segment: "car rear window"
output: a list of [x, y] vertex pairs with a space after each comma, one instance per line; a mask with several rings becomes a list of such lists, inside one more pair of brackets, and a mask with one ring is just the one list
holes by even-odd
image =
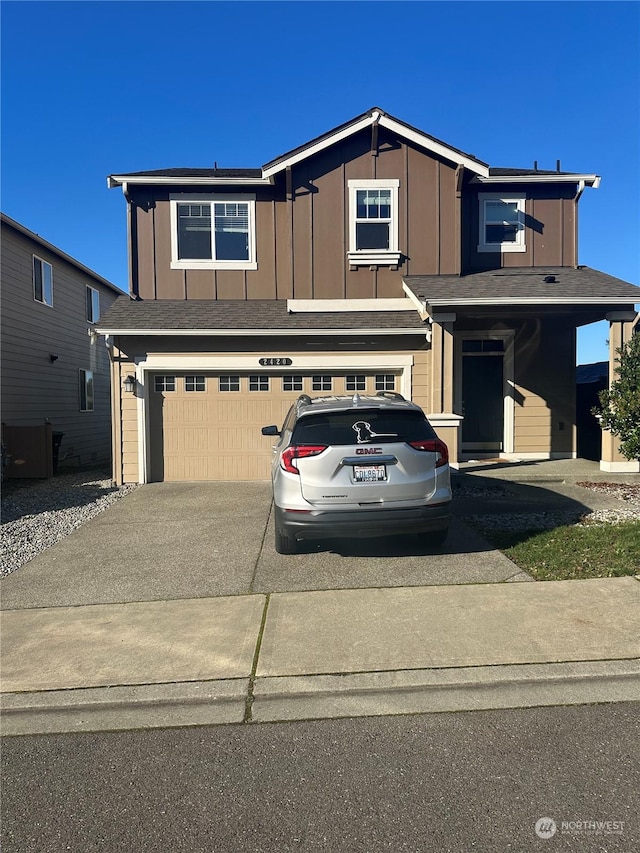
[[299, 419], [293, 432], [292, 443], [300, 444], [348, 445], [370, 443], [410, 442], [435, 438], [435, 432], [423, 414], [417, 411], [367, 410], [359, 410], [303, 416]]

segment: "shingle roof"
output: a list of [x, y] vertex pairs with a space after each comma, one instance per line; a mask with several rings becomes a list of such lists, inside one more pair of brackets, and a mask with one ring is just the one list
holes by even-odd
[[609, 370], [609, 365], [606, 361], [576, 366], [576, 384], [588, 384], [608, 380]]
[[537, 175], [550, 176], [558, 175], [563, 176], [570, 176], [574, 175], [578, 176], [579, 173], [555, 170], [548, 170], [524, 168], [489, 167], [489, 175], [493, 177], [526, 176], [533, 176]]
[[[503, 302], [511, 300], [515, 303], [525, 301], [556, 304], [564, 300], [569, 304], [578, 300], [598, 300], [604, 304], [632, 304], [640, 302], [640, 287], [588, 267], [572, 268], [567, 267], [537, 268], [528, 267], [494, 270], [462, 276], [406, 276], [403, 281], [416, 297], [430, 305], [463, 304], [480, 304], [484, 301], [499, 300]], [[553, 277], [555, 281], [544, 281], [548, 277]]]
[[287, 313], [287, 300], [161, 300], [135, 301], [126, 296], [116, 300], [99, 322], [100, 331], [114, 333], [137, 331], [143, 332], [174, 331], [231, 331], [246, 332], [266, 330], [288, 332], [330, 330], [359, 332], [366, 329], [386, 329], [390, 330], [415, 329], [417, 333], [425, 327], [417, 312], [380, 311], [360, 312]]
[[172, 168], [129, 172], [118, 176], [123, 178], [132, 177], [174, 177], [190, 179], [191, 178], [206, 178], [210, 177], [229, 178], [237, 177], [260, 178], [263, 171], [259, 168], [245, 168], [223, 169], [211, 167], [209, 168], [196, 168], [176, 167]]

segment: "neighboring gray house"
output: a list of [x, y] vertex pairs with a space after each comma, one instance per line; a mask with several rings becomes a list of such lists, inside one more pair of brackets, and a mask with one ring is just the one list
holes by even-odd
[[[53, 443], [59, 443], [58, 455], [60, 464], [86, 465], [109, 460], [111, 452], [109, 357], [103, 339], [94, 334], [95, 323], [123, 291], [59, 249], [4, 214], [0, 214], [2, 239], [0, 276], [2, 296], [1, 347], [1, 410], [3, 441], [12, 460], [6, 472], [8, 476], [47, 476], [52, 473]], [[50, 433], [63, 433], [61, 441], [53, 442]]]

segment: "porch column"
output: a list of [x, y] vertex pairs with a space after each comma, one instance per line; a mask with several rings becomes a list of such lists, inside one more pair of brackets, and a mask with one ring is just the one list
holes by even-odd
[[457, 467], [459, 451], [459, 433], [462, 418], [454, 413], [454, 349], [453, 326], [456, 319], [456, 313], [432, 314], [431, 363], [431, 381], [430, 410], [428, 417], [439, 437], [448, 445], [450, 460]]
[[[609, 337], [609, 388], [617, 377], [614, 371], [620, 361], [617, 350], [630, 340], [637, 314], [633, 311], [621, 311], [608, 313], [605, 318], [610, 322]], [[619, 450], [618, 439], [607, 430], [603, 428], [602, 435], [602, 445], [600, 467], [602, 471], [626, 473], [636, 473], [640, 471], [640, 461], [625, 460]]]

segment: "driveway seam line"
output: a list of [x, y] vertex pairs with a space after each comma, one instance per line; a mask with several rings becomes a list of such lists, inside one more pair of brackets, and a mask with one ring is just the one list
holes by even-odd
[[258, 570], [260, 559], [262, 555], [266, 538], [268, 527], [269, 529], [269, 524], [273, 510], [273, 499], [270, 504], [269, 510], [258, 552], [255, 562], [252, 576], [248, 590], [249, 594], [254, 594], [254, 585]]
[[254, 700], [254, 690], [256, 679], [256, 674], [267, 617], [271, 594], [266, 593], [262, 617], [255, 648], [249, 679], [245, 704], [245, 713], [242, 722], [247, 723], [252, 722], [252, 711]]

